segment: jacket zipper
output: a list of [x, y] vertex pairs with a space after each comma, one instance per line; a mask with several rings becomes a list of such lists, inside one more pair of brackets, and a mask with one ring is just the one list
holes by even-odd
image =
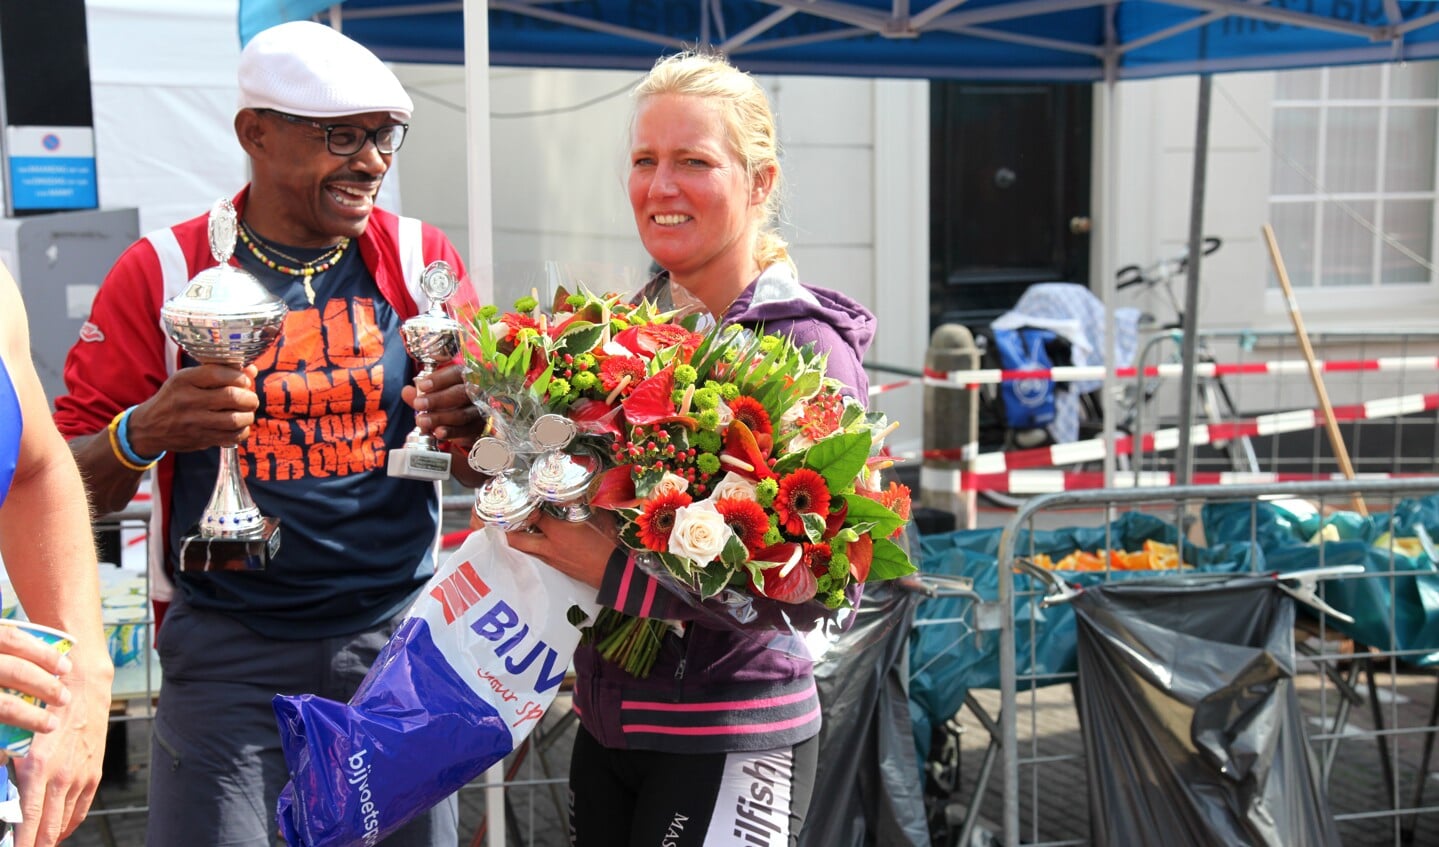
[[686, 669], [688, 652], [692, 627], [686, 627], [680, 642], [681, 655], [676, 667], [674, 674], [675, 685], [673, 702], [683, 702], [683, 685]]

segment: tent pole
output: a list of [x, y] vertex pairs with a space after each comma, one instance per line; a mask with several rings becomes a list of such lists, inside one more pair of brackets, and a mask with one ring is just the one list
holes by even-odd
[[1195, 371], [1197, 354], [1198, 290], [1203, 249], [1203, 223], [1212, 79], [1210, 74], [1200, 74], [1199, 82], [1187, 266], [1185, 300], [1182, 329], [1182, 368], [1179, 404], [1179, 432], [1176, 462], [1176, 482], [1180, 485], [1190, 485], [1193, 475], [1192, 427], [1194, 419]]
[[[489, 61], [488, 9], [485, 0], [464, 0], [463, 7], [467, 195], [468, 254], [466, 263], [470, 282], [480, 304], [493, 303], [493, 250], [492, 243], [490, 98], [488, 73]], [[507, 844], [504, 764], [501, 760], [483, 775], [486, 810], [487, 840], [489, 847], [503, 847]]]
[[489, 49], [488, 10], [486, 0], [464, 0], [463, 10], [465, 55], [465, 119], [466, 133], [468, 254], [466, 264], [472, 287], [481, 305], [494, 302], [492, 225], [491, 136], [490, 128]]

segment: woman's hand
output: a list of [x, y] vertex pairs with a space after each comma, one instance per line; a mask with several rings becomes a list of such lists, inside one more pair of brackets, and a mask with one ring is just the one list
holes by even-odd
[[566, 575], [597, 588], [601, 585], [609, 559], [618, 546], [618, 533], [613, 514], [599, 509], [584, 523], [576, 523], [553, 517], [538, 509], [528, 528], [508, 533], [507, 540], [512, 548], [535, 556]]

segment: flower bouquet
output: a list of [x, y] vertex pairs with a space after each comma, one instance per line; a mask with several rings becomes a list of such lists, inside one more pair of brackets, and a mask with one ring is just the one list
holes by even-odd
[[[894, 426], [842, 392], [838, 382], [825, 376], [826, 357], [783, 337], [729, 326], [696, 333], [691, 318], [609, 296], [559, 293], [550, 314], [539, 313], [536, 298], [521, 298], [513, 312], [480, 311], [467, 361], [467, 378], [476, 395], [490, 398], [498, 430], [516, 430], [502, 410], [534, 406], [572, 421], [578, 446], [602, 459], [586, 492], [588, 508], [611, 509], [619, 519], [620, 539], [643, 569], [710, 619], [741, 630], [808, 629], [851, 608], [862, 582], [899, 577], [915, 570], [902, 548], [892, 541], [909, 519], [909, 489], [895, 483], [881, 489], [877, 472], [891, 463], [882, 454], [883, 440]], [[647, 674], [669, 622], [604, 610], [588, 630], [604, 655], [638, 676]]]

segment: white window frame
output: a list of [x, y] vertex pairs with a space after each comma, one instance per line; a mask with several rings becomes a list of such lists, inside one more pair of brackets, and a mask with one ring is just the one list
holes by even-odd
[[[1373, 192], [1327, 192], [1320, 184], [1311, 193], [1269, 194], [1269, 206], [1311, 204], [1314, 208], [1313, 234], [1314, 262], [1318, 276], [1323, 274], [1325, 214], [1344, 214], [1332, 206], [1336, 202], [1373, 203], [1375, 233], [1370, 235], [1374, 242], [1368, 285], [1320, 286], [1317, 279], [1290, 279], [1297, 291], [1303, 291], [1307, 303], [1313, 299], [1325, 310], [1373, 309], [1375, 295], [1381, 292], [1386, 306], [1392, 307], [1433, 303], [1439, 276], [1431, 269], [1427, 282], [1385, 284], [1380, 281], [1385, 247], [1378, 233], [1383, 232], [1385, 201], [1428, 200], [1436, 211], [1431, 215], [1430, 264], [1439, 263], [1439, 140], [1435, 145], [1435, 183], [1425, 191], [1385, 192], [1383, 182], [1386, 166], [1389, 119], [1391, 109], [1415, 106], [1433, 108], [1439, 123], [1439, 95], [1433, 98], [1390, 100], [1392, 65], [1380, 65], [1380, 91], [1377, 98], [1330, 98], [1332, 68], [1313, 69], [1320, 74], [1320, 89], [1317, 99], [1281, 99], [1276, 91], [1273, 107], [1275, 114], [1287, 109], [1317, 109], [1316, 180], [1323, 177], [1330, 111], [1335, 108], [1376, 108], [1379, 113], [1376, 172], [1379, 181]], [[1273, 269], [1268, 270], [1267, 298], [1277, 305], [1282, 299]], [[1289, 168], [1277, 151], [1271, 155], [1273, 168]]]

